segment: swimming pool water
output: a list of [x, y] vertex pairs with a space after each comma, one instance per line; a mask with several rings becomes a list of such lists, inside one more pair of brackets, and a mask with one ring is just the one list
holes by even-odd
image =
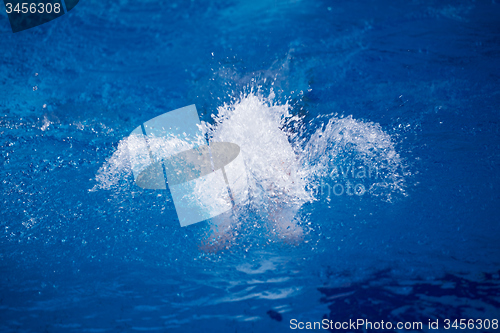
[[[81, 1], [70, 13], [41, 26], [13, 35], [4, 12], [0, 15], [0, 83], [1, 209], [0, 222], [0, 330], [7, 332], [126, 332], [130, 331], [207, 332], [289, 332], [291, 318], [300, 321], [367, 319], [374, 321], [420, 321], [452, 319], [500, 319], [499, 162], [500, 5], [494, 1], [357, 1], [343, 2], [306, 0], [242, 1]], [[237, 212], [237, 218], [224, 239], [210, 246], [210, 220], [181, 229], [169, 191], [142, 190], [133, 181], [123, 143], [134, 128], [155, 116], [195, 103], [210, 139], [232, 140], [245, 149], [255, 196]], [[283, 221], [292, 219], [301, 232], [288, 234], [269, 223], [273, 214]], [[347, 193], [348, 182], [363, 185], [364, 194]], [[282, 160], [295, 161], [290, 170], [274, 172]], [[365, 177], [356, 177], [351, 168], [366, 171]], [[274, 197], [273, 186], [288, 190]], [[338, 191], [327, 195], [328, 185]]]

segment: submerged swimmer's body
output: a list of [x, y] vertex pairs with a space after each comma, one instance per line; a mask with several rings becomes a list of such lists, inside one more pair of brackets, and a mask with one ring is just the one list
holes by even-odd
[[[265, 222], [270, 233], [274, 235], [286, 243], [297, 245], [303, 240], [304, 232], [301, 226], [294, 222], [294, 218], [300, 207], [290, 195], [290, 189], [282, 184], [296, 185], [292, 177], [292, 173], [291, 168], [285, 166], [285, 162], [281, 162], [278, 168], [274, 168], [272, 174], [276, 177], [278, 172], [280, 176], [276, 179], [285, 180], [284, 182], [266, 182], [266, 192], [260, 193], [262, 199], [258, 204], [253, 204], [264, 222]], [[232, 244], [232, 242], [238, 234], [238, 230], [246, 216], [243, 216], [236, 211], [237, 207], [232, 210], [211, 219], [210, 226], [207, 237], [201, 244], [201, 249], [207, 252], [216, 252], [216, 251], [229, 248]]]

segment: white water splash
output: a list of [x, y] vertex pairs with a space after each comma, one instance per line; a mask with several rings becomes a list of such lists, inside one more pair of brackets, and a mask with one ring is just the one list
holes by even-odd
[[121, 179], [129, 178], [132, 174], [130, 156], [128, 146], [129, 140], [134, 140], [130, 136], [121, 140], [118, 145], [117, 150], [113, 154], [99, 169], [96, 176], [96, 180], [97, 184], [90, 191], [94, 191], [98, 189], [111, 189], [118, 185]]
[[[97, 183], [93, 190], [98, 189], [110, 189], [117, 186], [121, 180], [126, 178], [132, 175], [132, 165], [134, 173], [139, 174], [151, 163], [150, 156], [148, 150], [152, 151], [152, 158], [158, 160], [166, 156], [170, 156], [191, 148], [194, 143], [186, 141], [184, 138], [179, 138], [169, 135], [164, 137], [148, 136], [148, 142], [149, 148], [145, 146], [143, 137], [133, 134], [121, 140], [120, 141], [116, 151], [99, 169], [96, 176]], [[206, 144], [205, 139], [201, 136], [197, 136], [194, 144], [201, 145]]]
[[250, 93], [231, 105], [225, 105], [218, 108], [218, 115], [214, 118], [215, 124], [205, 124], [210, 141], [222, 141], [236, 143], [240, 148], [244, 160], [248, 178], [250, 202], [254, 207], [267, 207], [276, 203], [283, 205], [300, 205], [312, 199], [311, 195], [306, 189], [306, 181], [301, 175], [301, 167], [299, 163], [299, 156], [290, 143], [295, 135], [286, 129], [286, 123], [291, 120], [290, 108], [288, 104], [280, 105], [273, 102], [273, 93], [267, 99], [258, 94]]
[[403, 169], [403, 162], [396, 150], [392, 137], [381, 129], [379, 124], [357, 120], [349, 116], [344, 118], [332, 117], [324, 127], [317, 130], [310, 138], [303, 150], [301, 158], [302, 163], [308, 169], [307, 174], [309, 176], [308, 185], [317, 192], [319, 186], [326, 183], [333, 184], [349, 178], [351, 181], [364, 180], [367, 186], [367, 193], [375, 196], [379, 196], [386, 201], [390, 201], [396, 195], [405, 195]]
[[[213, 124], [202, 123], [210, 142], [229, 142], [237, 144], [241, 149], [248, 180], [248, 187], [245, 191], [247, 198], [238, 210], [238, 219], [245, 218], [242, 214], [247, 215], [249, 209], [256, 211], [266, 220], [270, 221], [278, 234], [285, 234], [290, 231], [296, 235], [301, 233], [292, 222], [296, 213], [304, 203], [319, 200], [318, 189], [324, 181], [338, 180], [345, 175], [344, 170], [357, 163], [377, 170], [378, 178], [370, 184], [367, 193], [390, 201], [395, 194], [404, 194], [404, 178], [401, 169], [402, 161], [395, 149], [395, 145], [390, 135], [384, 132], [378, 124], [356, 120], [351, 117], [331, 117], [325, 125], [318, 129], [306, 140], [301, 139], [306, 128], [299, 117], [291, 115], [289, 103], [281, 104], [275, 102], [273, 92], [266, 98], [260, 93], [252, 91], [231, 104], [225, 104], [219, 108]], [[130, 157], [135, 147], [133, 136], [120, 141], [117, 151], [113, 155], [99, 170], [97, 176], [97, 188], [108, 189], [119, 184], [119, 180], [130, 176]], [[178, 151], [179, 142], [157, 138], [151, 144], [169, 148], [174, 142]], [[195, 195], [207, 195], [196, 191]], [[291, 123], [295, 124], [292, 130]]]

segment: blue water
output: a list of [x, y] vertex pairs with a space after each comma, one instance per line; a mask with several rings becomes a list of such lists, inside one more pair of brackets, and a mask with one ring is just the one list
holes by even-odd
[[[500, 162], [500, 4], [495, 1], [244, 1], [108, 1], [82, 0], [70, 13], [41, 26], [12, 35], [5, 12], [0, 15], [0, 145], [1, 149], [0, 282], [0, 330], [4, 332], [284, 332], [290, 330], [290, 320], [306, 321], [365, 319], [376, 321], [420, 321], [452, 319], [500, 319], [500, 176], [498, 169]], [[301, 235], [282, 237], [270, 228], [256, 200], [239, 214], [237, 231], [228, 234], [225, 245], [205, 247], [214, 220], [181, 228], [169, 192], [141, 190], [115, 157], [119, 155], [121, 142], [141, 123], [168, 111], [195, 103], [202, 121], [214, 124], [213, 116], [233, 112], [236, 106], [254, 97], [263, 102], [260, 107], [244, 109], [249, 124], [256, 120], [251, 115], [269, 114], [271, 102], [287, 106], [300, 125], [282, 124], [307, 176], [297, 176], [313, 199], [304, 199], [292, 215]], [[346, 184], [345, 169], [362, 164], [380, 171], [380, 178], [351, 179], [363, 183], [367, 190], [363, 195], [326, 195], [319, 190], [324, 185]], [[262, 171], [253, 175], [256, 184], [278, 181]], [[249, 147], [272, 138], [275, 134], [245, 142]], [[102, 176], [105, 166], [114, 167], [114, 174]], [[269, 156], [281, 153], [279, 145]]]

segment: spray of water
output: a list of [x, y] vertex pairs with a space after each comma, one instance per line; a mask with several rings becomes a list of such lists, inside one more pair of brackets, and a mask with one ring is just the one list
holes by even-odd
[[[353, 170], [361, 165], [377, 171], [377, 178], [367, 188], [367, 194], [390, 200], [395, 194], [404, 194], [404, 178], [401, 172], [402, 161], [395, 149], [395, 145], [390, 135], [384, 132], [378, 124], [357, 120], [350, 117], [329, 117], [327, 122], [305, 140], [303, 134], [312, 123], [305, 125], [300, 117], [292, 115], [290, 105], [277, 103], [273, 92], [266, 96], [259, 92], [251, 91], [233, 102], [219, 107], [212, 123], [201, 123], [210, 142], [234, 142], [240, 147], [247, 175], [248, 188], [244, 189], [245, 200], [232, 213], [232, 217], [214, 225], [224, 225], [220, 229], [214, 228], [214, 232], [220, 235], [224, 233], [221, 229], [230, 229], [229, 225], [246, 220], [250, 212], [258, 216], [269, 224], [271, 230], [282, 238], [300, 240], [304, 232], [294, 220], [296, 214], [303, 204], [320, 200], [318, 190], [324, 182], [340, 179], [345, 176], [347, 170]], [[109, 189], [118, 184], [120, 179], [131, 175], [130, 160], [135, 146], [133, 136], [120, 141], [116, 152], [98, 171], [96, 188]], [[170, 147], [160, 138], [156, 138], [158, 146]], [[202, 193], [195, 191], [195, 195], [207, 195]], [[164, 139], [171, 143], [173, 138]]]
[[344, 118], [331, 117], [324, 127], [318, 129], [310, 138], [302, 151], [301, 160], [307, 171], [308, 185], [315, 193], [319, 193], [319, 188], [327, 184], [343, 184], [346, 180], [363, 182], [363, 188], [367, 194], [380, 197], [383, 201], [391, 201], [396, 197], [405, 195], [403, 162], [396, 150], [392, 137], [381, 129], [379, 124], [357, 120], [349, 116]]

